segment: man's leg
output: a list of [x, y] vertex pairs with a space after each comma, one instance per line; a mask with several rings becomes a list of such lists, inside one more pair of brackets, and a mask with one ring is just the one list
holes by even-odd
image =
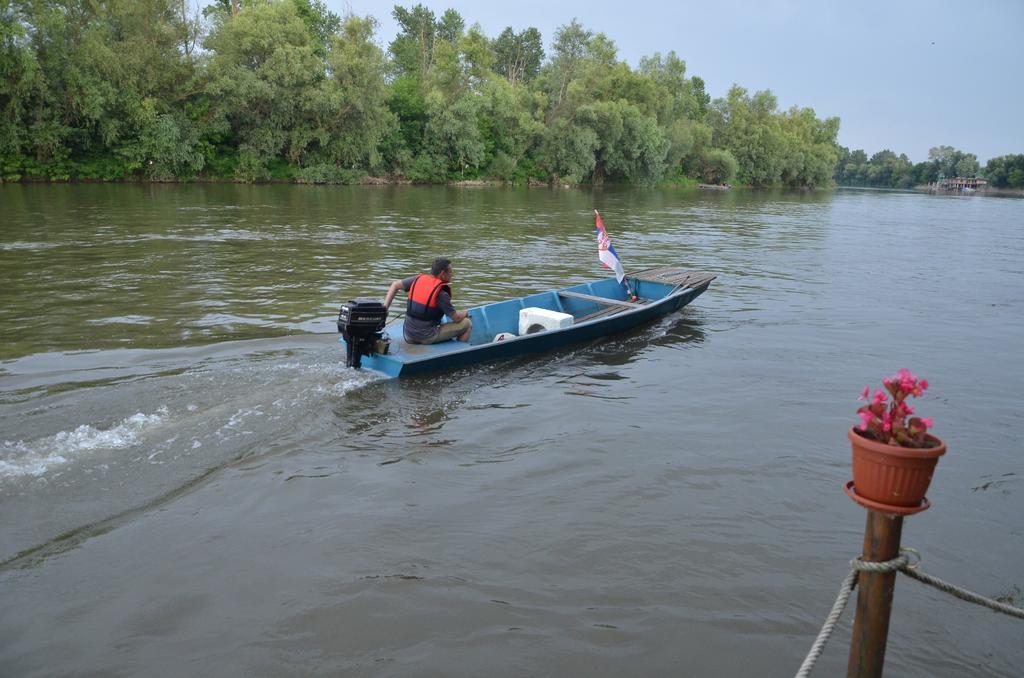
[[424, 343], [434, 344], [449, 340], [456, 337], [461, 341], [468, 341], [471, 334], [472, 326], [471, 322], [468, 317], [461, 321], [452, 323], [448, 323], [440, 325], [437, 333], [433, 339]]

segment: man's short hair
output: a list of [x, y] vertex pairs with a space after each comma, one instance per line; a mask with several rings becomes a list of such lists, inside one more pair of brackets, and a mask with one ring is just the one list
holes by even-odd
[[431, 274], [436, 277], [450, 268], [451, 262], [448, 258], [439, 257], [434, 260], [431, 269]]

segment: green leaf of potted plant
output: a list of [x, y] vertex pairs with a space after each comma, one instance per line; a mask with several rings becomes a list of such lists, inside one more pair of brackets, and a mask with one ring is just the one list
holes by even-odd
[[884, 390], [877, 390], [871, 397], [869, 387], [865, 387], [859, 399], [869, 401], [857, 410], [861, 424], [850, 428], [848, 436], [852, 443], [853, 481], [847, 487], [847, 493], [858, 503], [869, 509], [896, 514], [914, 513], [928, 507], [925, 496], [939, 457], [946, 453], [943, 441], [928, 432], [933, 423], [931, 419], [912, 416], [916, 411], [907, 402], [908, 398], [921, 396], [929, 387], [928, 380], [920, 379], [904, 367], [895, 376], [883, 379]]

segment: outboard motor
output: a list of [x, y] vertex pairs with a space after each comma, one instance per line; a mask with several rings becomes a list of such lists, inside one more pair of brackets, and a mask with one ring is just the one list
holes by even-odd
[[389, 346], [389, 340], [384, 339], [382, 332], [387, 320], [388, 309], [379, 300], [362, 298], [349, 301], [341, 306], [336, 326], [346, 342], [346, 366], [360, 369], [362, 356], [374, 353], [387, 354]]

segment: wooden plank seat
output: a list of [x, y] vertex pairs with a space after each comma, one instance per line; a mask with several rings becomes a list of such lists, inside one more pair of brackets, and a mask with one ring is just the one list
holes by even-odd
[[563, 290], [558, 292], [559, 296], [589, 301], [611, 306], [630, 307], [638, 308], [642, 304], [621, 300], [611, 299], [604, 297]]
[[628, 310], [628, 307], [618, 306], [607, 306], [592, 313], [581, 316], [575, 319], [573, 323], [579, 323], [609, 316]]

